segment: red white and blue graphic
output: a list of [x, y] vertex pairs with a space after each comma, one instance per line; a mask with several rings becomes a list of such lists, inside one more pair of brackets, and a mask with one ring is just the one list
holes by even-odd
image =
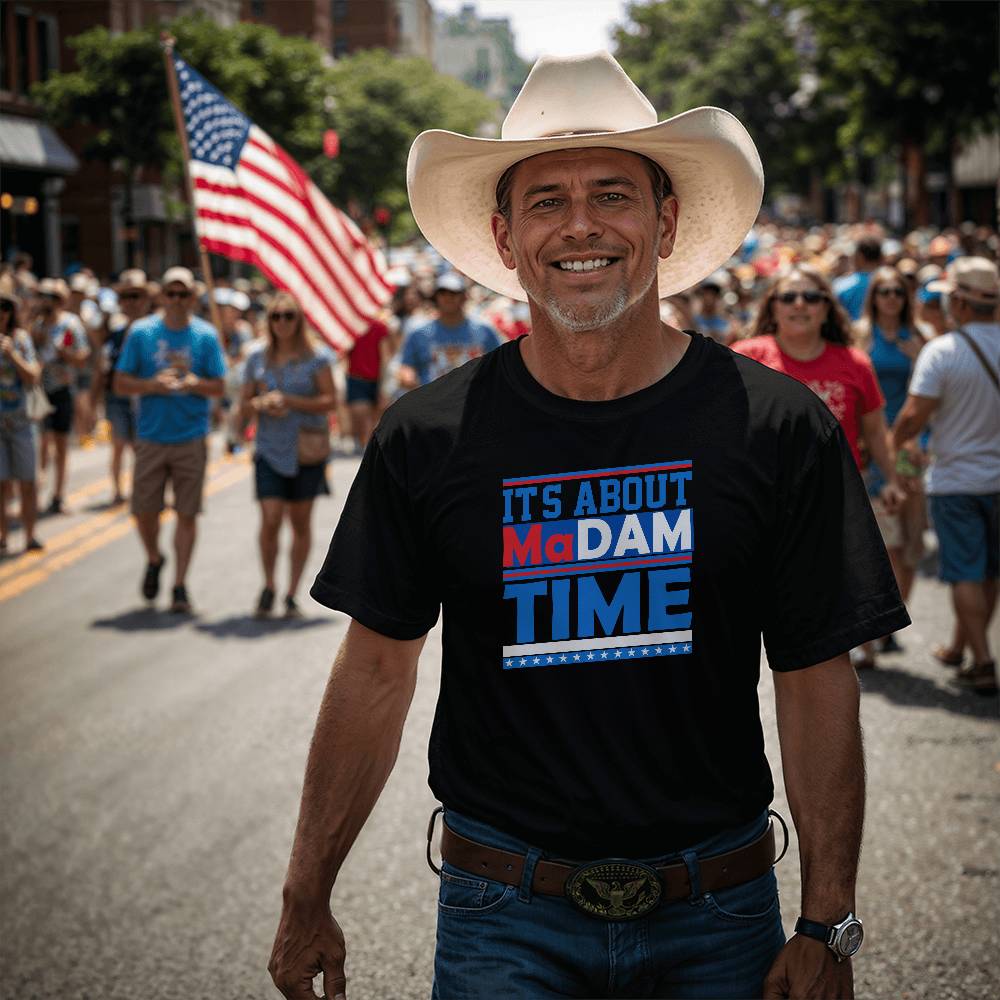
[[688, 500], [694, 465], [689, 459], [636, 466], [534, 475], [503, 480], [502, 569], [507, 634], [502, 653], [504, 669], [616, 662], [690, 654], [693, 649], [689, 588], [694, 547], [694, 512]]

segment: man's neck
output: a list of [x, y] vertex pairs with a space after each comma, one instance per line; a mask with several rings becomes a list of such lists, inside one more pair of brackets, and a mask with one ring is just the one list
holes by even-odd
[[170, 330], [176, 332], [180, 332], [186, 329], [190, 324], [191, 317], [187, 314], [180, 316], [172, 316], [168, 313], [164, 313], [163, 318], [164, 325]]
[[689, 335], [661, 323], [655, 293], [643, 299], [617, 321], [605, 327], [580, 333], [571, 332], [554, 324], [535, 302], [531, 303], [532, 333], [520, 341], [521, 356], [530, 373], [544, 388], [559, 396], [584, 401], [610, 400], [634, 393], [658, 381], [676, 366], [692, 341]]
[[452, 314], [446, 317], [446, 316], [439, 314], [437, 319], [440, 324], [451, 329], [457, 328], [463, 325], [466, 319], [464, 311], [456, 314]]

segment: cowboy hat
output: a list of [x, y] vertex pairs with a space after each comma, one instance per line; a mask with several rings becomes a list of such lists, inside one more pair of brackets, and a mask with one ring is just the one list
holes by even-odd
[[37, 288], [37, 294], [40, 296], [57, 298], [63, 301], [67, 300], [69, 296], [69, 289], [67, 284], [62, 278], [56, 278], [46, 277], [39, 282]]
[[113, 288], [115, 292], [119, 294], [128, 291], [140, 291], [150, 294], [150, 283], [145, 271], [138, 268], [129, 268], [121, 272]]
[[659, 262], [659, 296], [664, 297], [690, 287], [728, 261], [755, 220], [763, 195], [763, 173], [757, 149], [743, 125], [732, 114], [714, 107], [697, 108], [658, 123], [656, 111], [607, 51], [569, 58], [543, 57], [536, 63], [503, 123], [500, 139], [482, 139], [440, 130], [423, 131], [412, 144], [406, 170], [411, 211], [424, 236], [445, 258], [476, 282], [514, 299], [527, 300], [517, 276], [501, 262], [491, 234], [490, 217], [496, 209], [496, 184], [506, 169], [525, 158], [562, 149], [609, 147], [638, 153], [658, 163], [667, 173], [680, 204], [676, 239], [671, 257]]

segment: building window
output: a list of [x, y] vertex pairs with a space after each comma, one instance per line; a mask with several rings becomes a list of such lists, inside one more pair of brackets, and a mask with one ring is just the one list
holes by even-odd
[[54, 18], [43, 16], [36, 16], [36, 33], [39, 79], [43, 81], [49, 79], [52, 73], [58, 71], [58, 51], [56, 29], [56, 22]]
[[19, 11], [16, 14], [16, 91], [20, 94], [27, 94], [30, 83], [29, 68], [30, 22], [29, 14]]
[[343, 57], [348, 55], [350, 51], [350, 44], [349, 40], [346, 36], [338, 35], [334, 38], [333, 50], [333, 54], [335, 58]]
[[252, 18], [260, 20], [265, 18], [265, 0], [251, 0], [250, 7], [250, 15]]
[[335, 23], [345, 20], [348, 15], [348, 0], [331, 0], [331, 15], [332, 19]]

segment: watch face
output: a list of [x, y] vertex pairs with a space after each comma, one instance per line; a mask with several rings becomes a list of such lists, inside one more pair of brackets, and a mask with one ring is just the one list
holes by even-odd
[[842, 931], [838, 943], [838, 949], [843, 956], [850, 957], [856, 954], [859, 950], [862, 944], [864, 936], [864, 932], [860, 922], [854, 921], [845, 926]]

